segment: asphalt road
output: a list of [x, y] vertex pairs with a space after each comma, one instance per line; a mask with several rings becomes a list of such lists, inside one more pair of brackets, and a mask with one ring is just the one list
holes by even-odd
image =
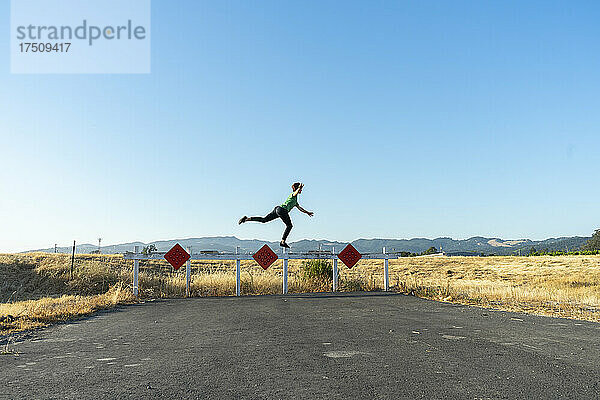
[[531, 316], [435, 302], [397, 294], [356, 294], [211, 298], [159, 301], [124, 307], [72, 323], [59, 325], [37, 332], [25, 340], [10, 345], [9, 350], [19, 353], [0, 356], [0, 399], [153, 399], [157, 398], [264, 399], [428, 398], [433, 399], [600, 398], [600, 324]]

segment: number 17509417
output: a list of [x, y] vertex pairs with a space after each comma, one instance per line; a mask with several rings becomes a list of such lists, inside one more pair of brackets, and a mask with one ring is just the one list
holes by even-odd
[[30, 43], [24, 42], [19, 44], [21, 53], [25, 53], [29, 52], [38, 53], [64, 53], [68, 52], [71, 45], [71, 43]]

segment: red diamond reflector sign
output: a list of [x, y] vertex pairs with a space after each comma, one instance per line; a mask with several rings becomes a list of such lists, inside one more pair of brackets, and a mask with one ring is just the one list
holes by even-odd
[[182, 246], [177, 243], [177, 244], [170, 249], [163, 257], [172, 265], [175, 270], [178, 270], [182, 266], [189, 260], [191, 256], [186, 252]]
[[349, 243], [338, 255], [338, 257], [348, 268], [352, 268], [362, 257], [360, 253]]
[[265, 270], [276, 261], [278, 257], [269, 246], [266, 244], [253, 255], [254, 260]]

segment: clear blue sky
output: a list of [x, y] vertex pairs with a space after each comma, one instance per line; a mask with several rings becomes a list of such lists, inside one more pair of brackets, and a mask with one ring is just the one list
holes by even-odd
[[282, 223], [236, 225], [241, 215], [265, 214], [287, 197], [290, 183], [299, 180], [307, 184], [299, 202], [317, 215], [312, 219], [294, 210], [291, 241], [307, 238], [335, 239], [486, 236], [536, 239], [567, 235], [590, 235], [599, 225], [600, 45], [600, 4], [596, 1], [395, 1], [152, 1], [152, 73], [148, 75], [11, 75], [9, 55], [9, 1], [0, 5], [0, 52], [3, 62], [0, 71], [0, 132], [2, 160], [0, 171], [0, 252], [67, 244], [71, 241], [112, 243], [217, 235], [278, 240], [283, 229]]

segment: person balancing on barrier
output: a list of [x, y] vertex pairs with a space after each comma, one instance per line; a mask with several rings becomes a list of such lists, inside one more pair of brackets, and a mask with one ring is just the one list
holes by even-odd
[[250, 217], [244, 216], [239, 220], [239, 224], [247, 222], [258, 222], [265, 223], [280, 218], [285, 223], [286, 227], [280, 245], [281, 247], [289, 248], [289, 245], [285, 242], [293, 226], [289, 214], [290, 211], [295, 207], [302, 212], [312, 217], [314, 213], [303, 208], [298, 204], [297, 197], [302, 191], [304, 184], [297, 182], [292, 185], [293, 191], [284, 203], [279, 206], [277, 206], [268, 214], [264, 217]]

